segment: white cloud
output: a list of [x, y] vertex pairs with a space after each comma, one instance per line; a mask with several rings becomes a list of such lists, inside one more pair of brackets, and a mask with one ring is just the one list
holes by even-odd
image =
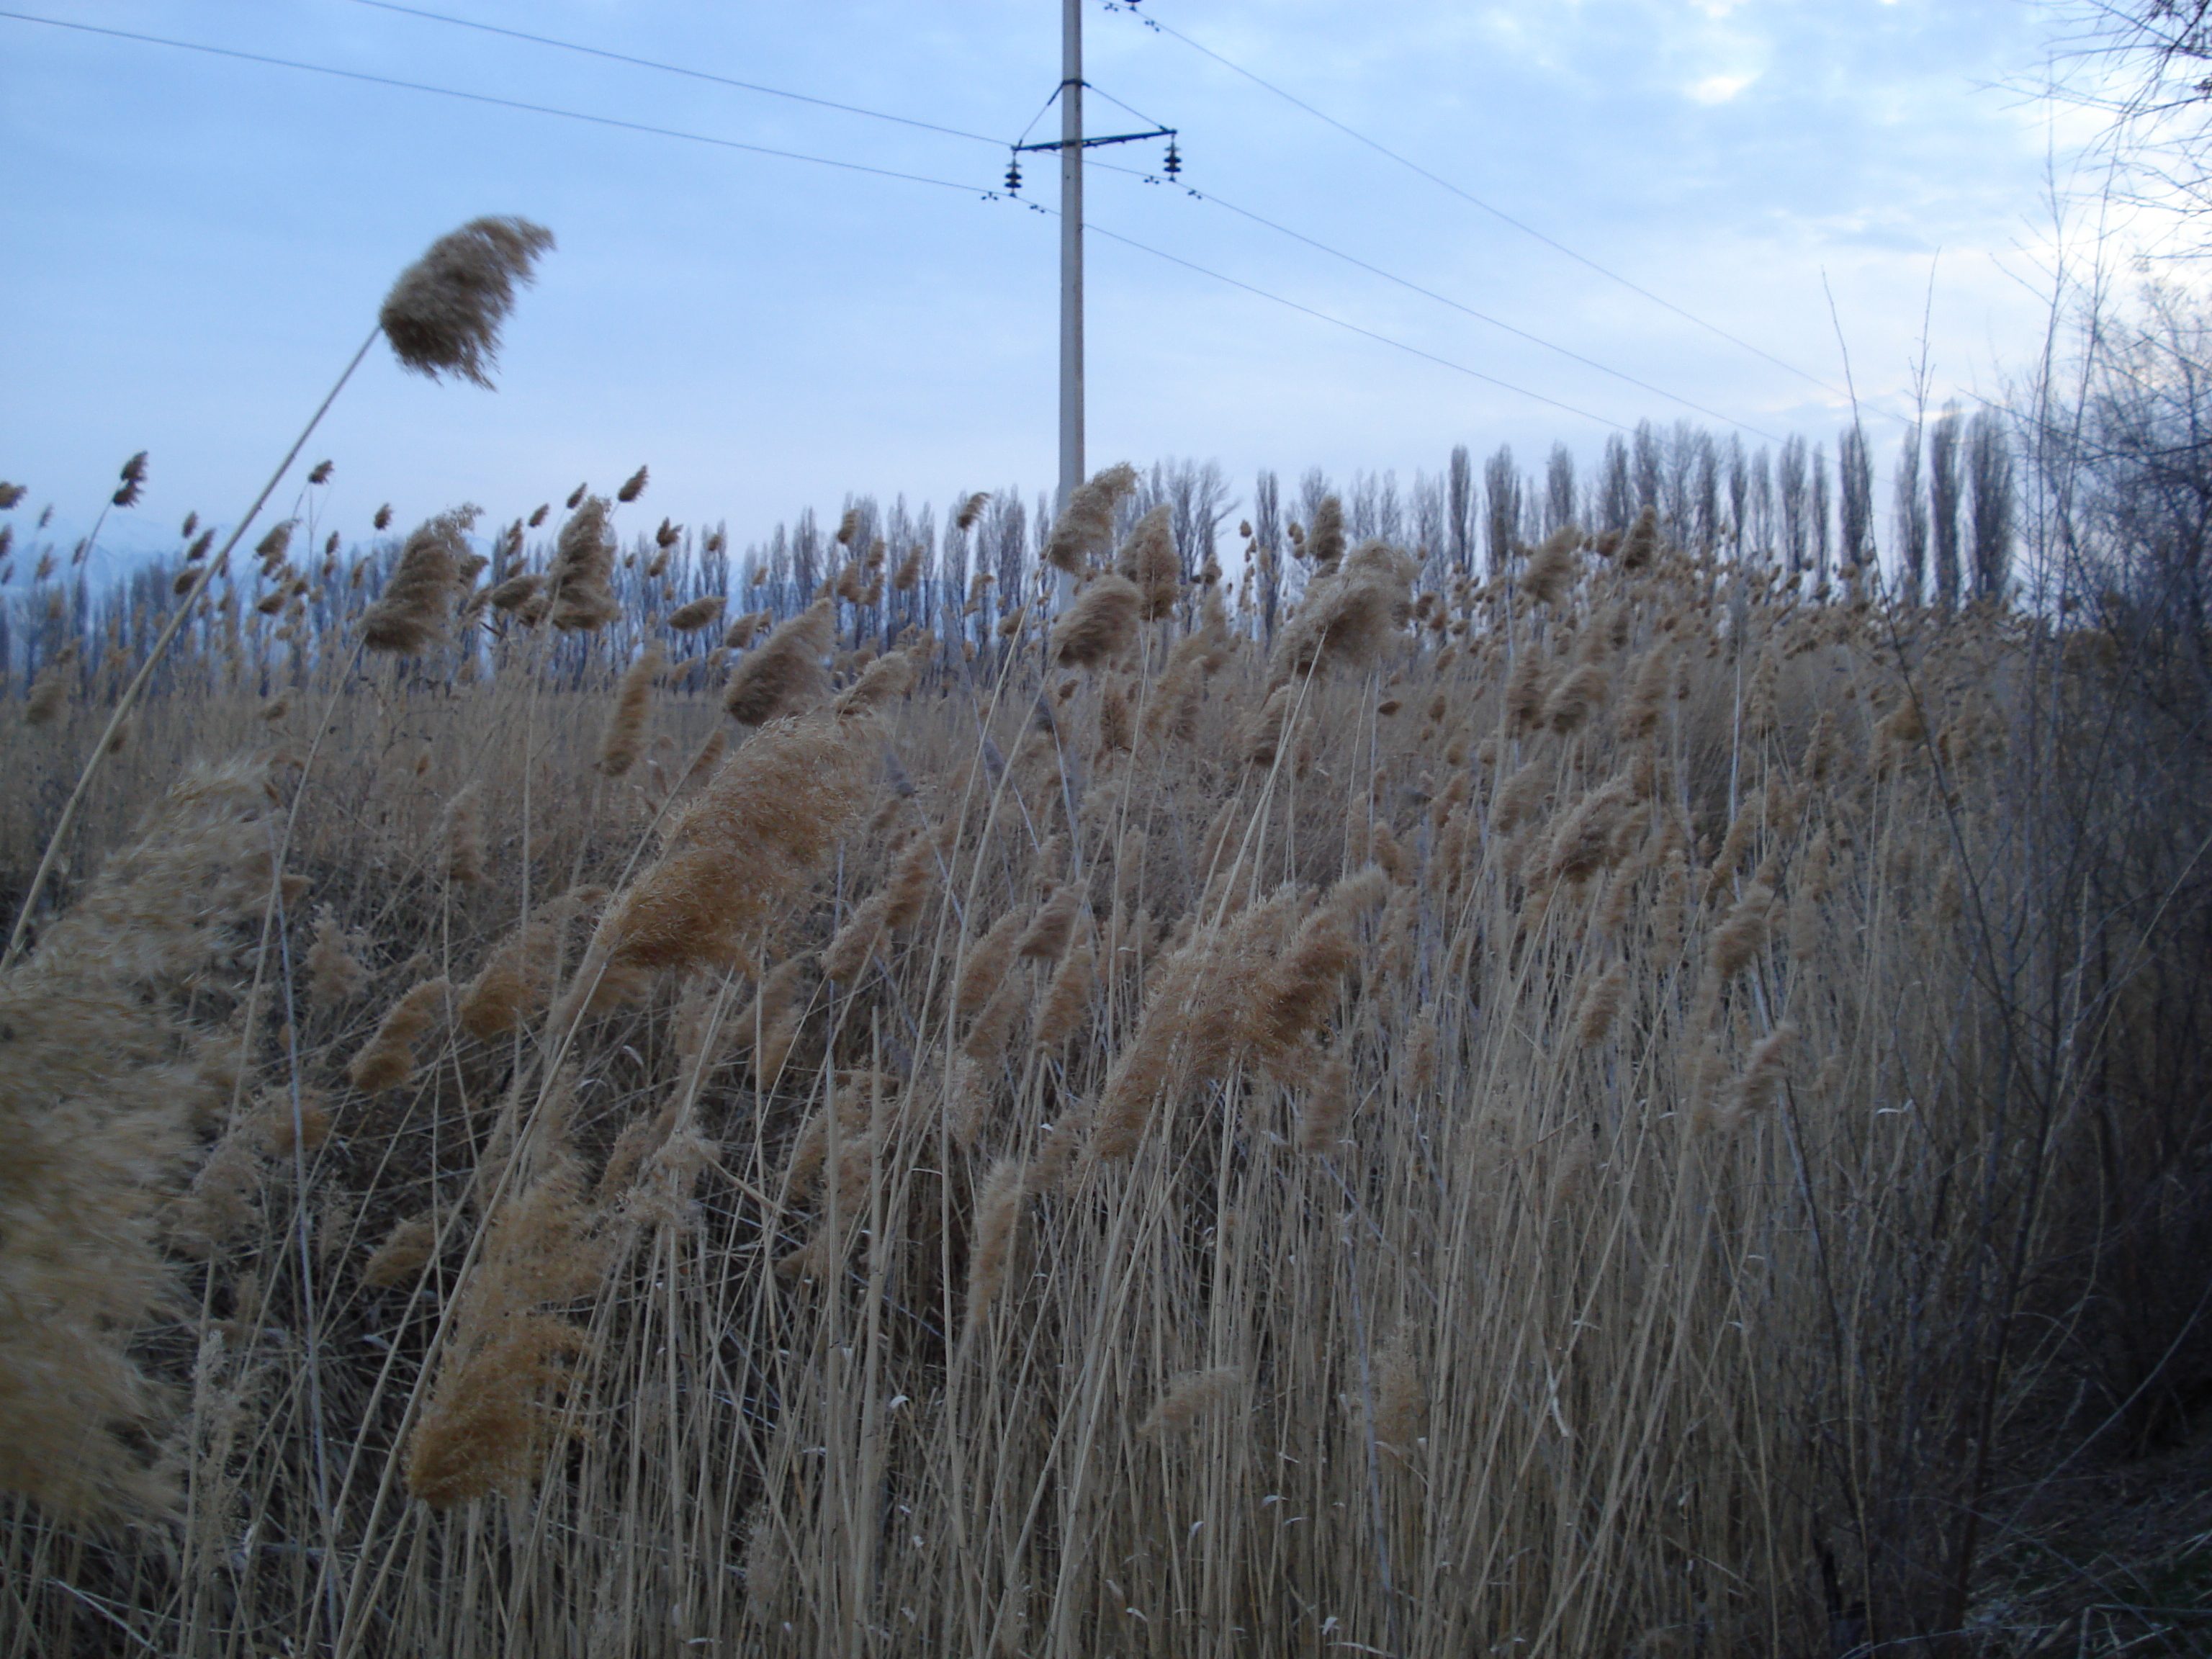
[[1716, 74], [1695, 82], [1686, 88], [1689, 96], [1697, 102], [1706, 105], [1717, 105], [1730, 100], [1758, 78], [1756, 74], [1728, 75]]

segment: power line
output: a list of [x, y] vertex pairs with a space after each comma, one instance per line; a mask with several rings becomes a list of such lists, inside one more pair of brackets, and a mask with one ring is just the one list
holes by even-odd
[[998, 145], [1000, 140], [941, 125], [732, 78], [678, 64], [659, 62], [393, 3], [390, 0], [354, 0], [358, 4], [635, 66], [665, 72], [730, 88], [784, 99], [957, 137]]
[[[487, 106], [550, 116], [634, 132], [972, 192], [989, 200], [1006, 199], [972, 185], [520, 100], [204, 44], [0, 9], [1, 18], [339, 78], [362, 83], [430, 94]], [[1627, 430], [1619, 422], [1518, 386], [1228, 276], [1088, 222], [1085, 228], [1137, 250], [1308, 316], [1520, 396], [1616, 430]], [[1024, 204], [1038, 213], [1051, 211], [1036, 204]]]
[[[1637, 388], [1770, 441], [1782, 441], [1777, 435], [1661, 388], [1480, 311], [1212, 194], [1178, 183], [1177, 187], [1188, 195], [1241, 216], [1405, 289]], [[1157, 176], [1100, 161], [1093, 166], [1157, 183]]]
[[[1086, 219], [1085, 231], [1105, 237], [1272, 302], [1522, 397], [1623, 433], [1629, 429], [1619, 422], [1518, 386], [1208, 268], [1127, 237]], [[1051, 214], [1053, 210], [1034, 203], [1024, 203], [1032, 211]]]
[[1145, 27], [1171, 37], [1357, 141], [1517, 230], [1709, 332], [1833, 394], [1838, 391], [1832, 386], [1646, 289], [1508, 214], [1502, 210], [1358, 131], [1149, 15], [1140, 14], [1126, 0], [1124, 5]]
[[[999, 142], [984, 135], [969, 133], [933, 124], [846, 104], [740, 80], [681, 65], [665, 63], [522, 31], [408, 5], [397, 3], [397, 0], [354, 0], [356, 3], [401, 15], [530, 43], [617, 63], [681, 76], [710, 83], [809, 104], [844, 112], [969, 140], [995, 144]], [[1562, 346], [1453, 299], [1342, 251], [1229, 202], [1220, 197], [1185, 186], [1188, 194], [1300, 242], [1397, 285], [1446, 306], [1576, 362], [1620, 380], [1626, 384], [1686, 408], [1708, 417], [1740, 428], [1771, 441], [1779, 441], [1770, 434], [1759, 428], [1740, 421], [1661, 388]], [[1153, 118], [1100, 91], [1098, 94], [1141, 119], [1150, 120]], [[668, 136], [686, 137], [696, 142], [720, 143], [729, 142], [698, 138], [694, 135], [683, 134], [664, 129], [639, 129], [665, 133]], [[1135, 173], [1134, 170], [1113, 167], [1108, 163], [1097, 162], [1092, 164], [1136, 176], [1147, 176]], [[542, 112], [568, 114], [567, 112], [554, 111], [544, 106], [520, 106], [538, 110]], [[444, 92], [447, 89], [422, 87], [415, 83], [396, 83], [412, 87], [416, 89]], [[446, 95], [475, 98], [479, 94], [449, 93]], [[1045, 101], [1048, 108], [1057, 96], [1056, 93]], [[769, 154], [791, 155], [790, 152], [765, 151]], [[1165, 29], [1164, 25], [1159, 27], [1171, 34], [1176, 32]], [[591, 119], [597, 118], [573, 117], [569, 118]], [[1148, 25], [1152, 25], [1153, 20], [1145, 19]], [[891, 174], [896, 177], [912, 177], [908, 175]], [[314, 68], [308, 65], [296, 65], [296, 67]], [[501, 102], [506, 100], [488, 100], [487, 101]], [[819, 158], [795, 157], [794, 159], [816, 159]], [[755, 148], [758, 147], [732, 146], [741, 148]], [[831, 165], [850, 165], [837, 163], [828, 163]], [[338, 73], [348, 73], [343, 71], [329, 71]], [[1201, 52], [1208, 49], [1198, 47]], [[1324, 115], [1323, 119], [1331, 119]], [[1295, 103], [1299, 100], [1291, 99]]]
[[975, 185], [702, 135], [683, 131], [401, 79], [211, 46], [0, 9], [0, 17], [146, 44], [152, 44], [228, 58], [438, 95], [471, 102], [777, 158], [793, 160], [872, 175], [983, 194]]

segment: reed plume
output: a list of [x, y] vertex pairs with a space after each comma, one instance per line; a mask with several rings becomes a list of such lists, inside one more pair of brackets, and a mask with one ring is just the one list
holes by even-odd
[[723, 615], [726, 602], [724, 595], [707, 595], [688, 602], [670, 613], [666, 620], [668, 628], [678, 633], [696, 632], [717, 623]]
[[368, 1094], [399, 1087], [412, 1075], [417, 1061], [413, 1045], [432, 1025], [446, 1002], [451, 986], [441, 976], [415, 985], [388, 1010], [371, 1040], [349, 1065], [349, 1075], [355, 1086]]
[[465, 583], [465, 562], [473, 557], [465, 538], [478, 514], [474, 507], [465, 507], [427, 521], [407, 538], [393, 575], [383, 595], [362, 614], [362, 641], [368, 649], [413, 656], [445, 640], [452, 603]]
[[440, 239], [397, 279], [379, 312], [381, 328], [403, 367], [436, 380], [441, 372], [451, 372], [489, 390], [493, 385], [488, 371], [495, 365], [500, 331], [514, 303], [516, 285], [531, 282], [536, 260], [555, 245], [551, 232], [518, 217], [483, 217]]
[[607, 776], [620, 777], [628, 772], [642, 750], [644, 732], [649, 714], [653, 684], [667, 665], [659, 643], [649, 644], [622, 676], [599, 745], [597, 766]]
[[610, 505], [603, 496], [587, 496], [562, 526], [548, 573], [542, 605], [555, 627], [563, 631], [597, 631], [619, 615], [619, 606], [611, 588], [617, 547], [608, 520]]
[[1231, 1364], [1183, 1374], [1173, 1378], [1138, 1431], [1141, 1436], [1165, 1438], [1182, 1431], [1214, 1407], [1224, 1401], [1243, 1381], [1243, 1367]]
[[1135, 467], [1124, 461], [1104, 469], [1075, 489], [1053, 526], [1042, 554], [1042, 561], [1053, 568], [1079, 578], [1087, 574], [1091, 556], [1110, 545], [1115, 513], [1121, 500], [1136, 489], [1139, 480]]
[[778, 717], [799, 713], [822, 697], [828, 689], [828, 678], [821, 659], [830, 646], [835, 625], [834, 601], [823, 598], [775, 629], [763, 645], [747, 653], [732, 672], [724, 695], [725, 710], [740, 725], [760, 726]]
[[60, 1519], [97, 1524], [167, 1508], [175, 1495], [167, 1473], [149, 1463], [138, 1440], [163, 1401], [127, 1350], [135, 1330], [164, 1304], [170, 1285], [153, 1233], [157, 1206], [179, 1176], [192, 1133], [238, 1085], [235, 1045], [187, 1022], [185, 998], [242, 991], [231, 954], [272, 880], [267, 766], [235, 763], [190, 772], [149, 817], [135, 843], [112, 859], [74, 908], [50, 923], [33, 951], [0, 975], [0, 1024], [9, 1051], [0, 1079], [0, 1489], [25, 1495]]
[[628, 993], [631, 974], [729, 965], [741, 961], [744, 937], [801, 888], [848, 824], [865, 810], [879, 763], [883, 731], [873, 715], [821, 713], [769, 725], [739, 749], [675, 823], [660, 859], [617, 897], [600, 925], [577, 979], [586, 1001]]
[[1300, 547], [1304, 557], [1312, 563], [1316, 578], [1334, 574], [1346, 550], [1347, 540], [1340, 499], [1333, 494], [1325, 496], [1318, 505]]
[[1117, 562], [1118, 573], [1133, 584], [1142, 596], [1144, 620], [1155, 621], [1171, 614], [1182, 592], [1182, 561], [1175, 543], [1172, 527], [1172, 505], [1164, 502], [1142, 515], [1121, 550]]
[[1047, 647], [1052, 661], [1070, 667], [1096, 666], [1121, 655], [1133, 643], [1145, 600], [1139, 589], [1124, 577], [1111, 574], [1088, 582], [1070, 608], [1054, 621]]
[[1027, 1172], [1020, 1158], [1005, 1158], [994, 1163], [976, 1199], [975, 1237], [969, 1255], [965, 1327], [971, 1340], [1005, 1280], [1026, 1187]]

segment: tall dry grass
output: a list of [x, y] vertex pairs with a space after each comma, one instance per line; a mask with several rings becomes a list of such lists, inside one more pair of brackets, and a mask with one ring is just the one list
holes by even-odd
[[[1768, 573], [1631, 535], [1611, 559], [1563, 537], [1494, 584], [1416, 595], [1412, 560], [1316, 520], [1314, 581], [1271, 647], [1212, 592], [1170, 596], [1155, 520], [1109, 571], [1111, 479], [1059, 544], [1091, 585], [1054, 626], [881, 650], [830, 592], [717, 677], [640, 651], [613, 611], [611, 503], [581, 493], [542, 583], [505, 605], [428, 526], [382, 599], [336, 595], [336, 630], [309, 652], [233, 612], [94, 785], [70, 856], [91, 868], [6, 984], [9, 1133], [40, 1152], [7, 1174], [0, 1654], [228, 1653], [1826, 1654], [1958, 1627], [2000, 1446], [2045, 1409], [2033, 1318], [2076, 1244], [2090, 1074], [2115, 1060], [2116, 935], [2040, 927], [2045, 875], [2018, 781], [2094, 731], [2088, 710], [2039, 696], [2039, 630], [2019, 620], [1808, 604]], [[26, 871], [100, 715], [81, 703], [6, 726], [8, 869]], [[195, 755], [263, 754], [191, 784], [134, 852], [119, 829]]]

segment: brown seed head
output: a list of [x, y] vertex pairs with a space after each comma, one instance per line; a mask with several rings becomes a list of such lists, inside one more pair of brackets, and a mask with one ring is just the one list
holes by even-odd
[[433, 244], [422, 258], [403, 272], [385, 300], [379, 317], [385, 334], [403, 367], [436, 380], [441, 372], [453, 372], [489, 390], [492, 385], [487, 371], [495, 363], [500, 329], [513, 305], [516, 283], [530, 282], [536, 258], [554, 246], [552, 233], [524, 219], [486, 216], [474, 221]]

